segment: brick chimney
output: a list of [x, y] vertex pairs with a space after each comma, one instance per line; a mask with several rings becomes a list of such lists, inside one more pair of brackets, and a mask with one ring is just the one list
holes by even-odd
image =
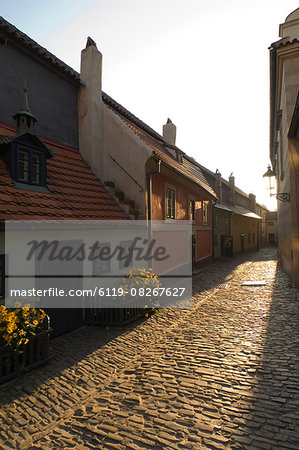
[[222, 186], [221, 173], [216, 168], [215, 177], [215, 191], [217, 195], [219, 203], [222, 204]]
[[171, 145], [175, 145], [176, 137], [176, 127], [168, 117], [167, 122], [164, 126], [163, 124], [163, 138], [167, 143]]
[[81, 64], [80, 77], [84, 84], [79, 88], [78, 103], [79, 146], [82, 156], [91, 169], [98, 177], [103, 178], [102, 147], [102, 93], [101, 89], [102, 81], [102, 55], [98, 50], [95, 42], [88, 36], [86, 47], [81, 53]]
[[249, 209], [251, 212], [256, 213], [256, 196], [253, 194], [249, 194]]
[[231, 175], [229, 177], [229, 185], [230, 189], [229, 196], [229, 203], [233, 206], [235, 206], [235, 176], [234, 178], [233, 173], [231, 173]]

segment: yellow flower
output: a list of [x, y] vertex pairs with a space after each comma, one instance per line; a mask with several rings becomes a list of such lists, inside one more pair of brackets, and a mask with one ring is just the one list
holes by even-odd
[[38, 325], [38, 321], [37, 320], [33, 320], [33, 325], [36, 325], [34, 326]]

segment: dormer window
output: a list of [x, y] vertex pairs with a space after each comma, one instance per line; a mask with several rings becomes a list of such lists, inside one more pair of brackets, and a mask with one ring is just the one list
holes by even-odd
[[182, 152], [178, 151], [176, 151], [176, 157], [177, 161], [181, 164], [183, 164], [183, 156]]
[[15, 180], [19, 182], [36, 185], [45, 185], [45, 155], [41, 152], [34, 149], [18, 146], [16, 149], [16, 155]]
[[37, 120], [35, 116], [32, 114], [28, 105], [27, 90], [25, 86], [24, 91], [24, 101], [21, 109], [14, 117], [17, 123], [16, 136], [0, 136], [0, 146], [3, 146], [3, 151], [4, 159], [11, 174], [12, 179], [15, 181], [15, 187], [19, 189], [30, 190], [42, 192], [49, 192], [46, 186], [46, 166], [48, 158], [52, 158], [54, 154], [52, 150], [46, 146], [44, 142], [39, 138], [34, 129], [34, 125]]

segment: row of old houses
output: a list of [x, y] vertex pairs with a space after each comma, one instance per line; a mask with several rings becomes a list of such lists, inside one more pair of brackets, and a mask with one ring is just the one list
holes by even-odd
[[[233, 174], [226, 181], [218, 171], [212, 172], [201, 165], [176, 146], [176, 127], [169, 118], [163, 128], [162, 136], [102, 91], [102, 56], [93, 40], [88, 38], [86, 46], [81, 55], [81, 69], [79, 74], [5, 20], [0, 17], [0, 88], [1, 92], [0, 113], [0, 296], [5, 299], [5, 259], [4, 226], [6, 220], [53, 220], [57, 219], [86, 220], [157, 220], [164, 221], [187, 220], [192, 222], [192, 240], [190, 248], [194, 270], [219, 257], [228, 257], [243, 252], [256, 250], [266, 242], [266, 208], [257, 202], [253, 194], [248, 195], [236, 187]], [[82, 324], [82, 314], [77, 310], [59, 310], [51, 313], [59, 334], [70, 330]]]

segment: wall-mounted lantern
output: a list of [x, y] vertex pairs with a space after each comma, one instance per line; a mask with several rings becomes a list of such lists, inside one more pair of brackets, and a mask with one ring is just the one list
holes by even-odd
[[270, 165], [268, 165], [267, 170], [263, 176], [264, 178], [268, 178], [269, 180], [269, 187], [270, 197], [275, 197], [279, 200], [283, 202], [289, 202], [290, 200], [290, 193], [272, 193], [272, 192], [275, 188], [275, 179], [276, 173], [272, 170]]

